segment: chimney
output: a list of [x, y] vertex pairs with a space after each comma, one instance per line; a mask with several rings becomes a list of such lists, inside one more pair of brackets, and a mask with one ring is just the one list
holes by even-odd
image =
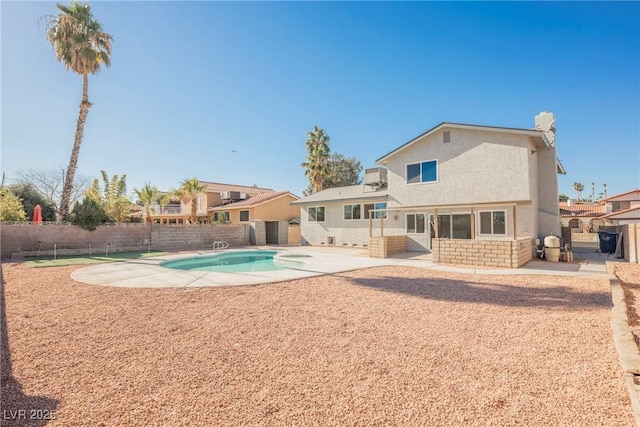
[[543, 111], [535, 117], [535, 129], [543, 131], [545, 135], [551, 146], [555, 146], [555, 135], [556, 131], [554, 114], [550, 112]]

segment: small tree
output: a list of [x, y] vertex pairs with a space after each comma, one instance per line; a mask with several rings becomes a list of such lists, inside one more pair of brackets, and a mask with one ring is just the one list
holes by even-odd
[[188, 198], [191, 202], [191, 215], [190, 220], [191, 224], [195, 224], [197, 220], [197, 200], [198, 194], [202, 192], [206, 187], [200, 184], [197, 178], [192, 178], [183, 180], [180, 186], [176, 191], [176, 195], [182, 198]]
[[157, 187], [151, 185], [150, 183], [146, 182], [141, 189], [134, 188], [135, 193], [138, 197], [139, 201], [142, 203], [145, 210], [145, 221], [149, 223], [152, 221], [151, 214], [151, 205], [156, 203], [158, 199], [158, 191]]
[[564, 194], [560, 194], [559, 197], [559, 202], [566, 202], [570, 199], [569, 198], [568, 196]]
[[14, 194], [7, 188], [2, 188], [0, 191], [0, 221], [24, 221], [26, 218], [26, 214], [21, 199]]
[[115, 173], [110, 181], [107, 174], [104, 170], [101, 170], [103, 185], [102, 190], [98, 179], [94, 180], [92, 185], [84, 195], [89, 197], [101, 204], [106, 213], [117, 222], [123, 222], [129, 218], [131, 202], [126, 196], [126, 174], [119, 177]]
[[113, 222], [113, 218], [109, 216], [99, 202], [90, 197], [85, 197], [83, 201], [76, 204], [71, 214], [68, 215], [67, 219], [75, 225], [77, 225], [87, 230], [92, 231], [96, 229], [99, 224], [104, 223]]

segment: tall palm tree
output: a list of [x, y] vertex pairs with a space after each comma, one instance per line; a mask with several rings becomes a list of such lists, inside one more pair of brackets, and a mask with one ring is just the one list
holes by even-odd
[[582, 200], [581, 193], [584, 189], [584, 185], [578, 182], [574, 182], [573, 187], [576, 192], [577, 192], [577, 196], [578, 200]]
[[330, 137], [325, 133], [323, 129], [314, 126], [313, 130], [307, 133], [306, 147], [307, 151], [307, 160], [300, 165], [306, 169], [305, 174], [308, 178], [315, 192], [319, 192], [323, 190], [323, 185], [325, 178], [330, 174], [329, 159], [330, 150], [329, 145]]
[[145, 222], [151, 223], [152, 220], [151, 215], [151, 205], [156, 203], [158, 199], [158, 191], [157, 187], [153, 186], [148, 182], [146, 182], [141, 189], [134, 188], [134, 191], [137, 196], [139, 200], [143, 204], [145, 211]]
[[176, 190], [176, 194], [182, 198], [186, 198], [190, 199], [191, 203], [191, 215], [190, 220], [191, 224], [195, 224], [197, 220], [197, 200], [198, 194], [202, 192], [206, 187], [205, 185], [201, 185], [196, 177], [190, 179], [186, 179], [181, 182], [180, 187]]
[[83, 89], [73, 147], [66, 174], [58, 214], [59, 221], [68, 213], [80, 148], [83, 138], [84, 127], [89, 110], [92, 105], [88, 99], [88, 76], [99, 73], [102, 65], [109, 67], [112, 44], [112, 36], [104, 32], [99, 21], [94, 18], [89, 4], [84, 4], [74, 0], [69, 6], [57, 4], [60, 13], [56, 16], [48, 16], [44, 17], [47, 29], [46, 33], [47, 39], [53, 46], [57, 60], [63, 64], [65, 68], [81, 76], [83, 81]]

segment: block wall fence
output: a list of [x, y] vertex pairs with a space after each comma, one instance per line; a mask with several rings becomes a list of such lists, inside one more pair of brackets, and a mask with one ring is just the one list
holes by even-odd
[[92, 253], [106, 252], [108, 246], [109, 252], [118, 252], [149, 249], [175, 251], [180, 250], [211, 249], [214, 241], [225, 240], [232, 246], [240, 246], [247, 245], [249, 241], [249, 230], [247, 225], [175, 225], [145, 224], [122, 224], [102, 225], [92, 232], [73, 225], [48, 224], [34, 225], [29, 223], [19, 224], [1, 224], [0, 226], [0, 245], [2, 258], [34, 255], [40, 250], [42, 255], [53, 254], [54, 243], [58, 254], [87, 254], [91, 248]]

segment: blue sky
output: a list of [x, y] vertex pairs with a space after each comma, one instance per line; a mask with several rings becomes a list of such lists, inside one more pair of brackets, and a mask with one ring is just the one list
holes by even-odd
[[[300, 164], [305, 159], [305, 135], [316, 124], [329, 133], [331, 150], [359, 159], [365, 167], [375, 166], [374, 160], [442, 121], [529, 128], [540, 111], [551, 111], [556, 115], [558, 155], [569, 173], [559, 179], [561, 193], [575, 195], [571, 185], [579, 180], [591, 194], [591, 182], [596, 182], [596, 196], [606, 182], [609, 195], [640, 187], [640, 3], [554, 2], [493, 3], [431, 2], [98, 2], [92, 2], [93, 13], [114, 38], [112, 67], [89, 79], [89, 96], [94, 105], [89, 114], [77, 173], [96, 178], [102, 168], [110, 174], [126, 174], [130, 191], [148, 181], [166, 191], [193, 175], [201, 180], [267, 187], [301, 194], [308, 183]], [[1, 167], [10, 182], [19, 170], [65, 168], [71, 151], [81, 91], [81, 79], [58, 63], [36, 18], [58, 12], [53, 2], [1, 2]]]

